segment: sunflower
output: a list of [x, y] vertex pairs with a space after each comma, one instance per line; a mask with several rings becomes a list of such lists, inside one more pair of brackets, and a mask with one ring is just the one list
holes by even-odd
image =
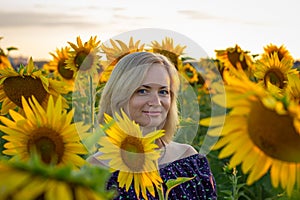
[[65, 67], [67, 66], [66, 61], [68, 60], [69, 56], [70, 47], [63, 47], [65, 48], [57, 49], [56, 50], [56, 54], [52, 53], [49, 53], [53, 56], [53, 60], [43, 66], [43, 70], [44, 69], [49, 73], [54, 73], [54, 76], [63, 81], [67, 83], [68, 85], [73, 86], [74, 82], [74, 71]]
[[78, 199], [83, 200], [99, 200], [110, 199], [113, 195], [112, 191], [105, 190], [105, 182], [109, 176], [109, 172], [100, 168], [96, 169], [91, 167], [74, 171], [69, 166], [59, 167], [41, 164], [39, 160], [30, 160], [30, 162], [19, 162], [21, 161], [12, 162], [2, 159], [0, 162], [0, 179], [5, 181], [0, 181], [0, 195], [2, 200], [18, 199], [35, 200], [39, 199], [52, 200], [62, 199], [67, 200], [74, 200]]
[[200, 76], [195, 68], [189, 63], [185, 63], [181, 69], [180, 68], [179, 73], [183, 75], [188, 81], [189, 83], [194, 84], [192, 83], [197, 83], [199, 81], [198, 76]]
[[222, 120], [215, 120], [215, 124], [210, 124], [211, 119], [207, 118], [200, 121], [200, 125], [208, 126], [210, 125], [214, 127], [207, 133], [211, 136], [217, 136], [221, 133], [221, 139], [212, 148], [213, 150], [222, 149], [219, 154], [220, 159], [231, 156], [229, 166], [233, 168], [240, 164], [242, 168], [243, 173], [250, 173], [246, 181], [249, 185], [258, 180], [270, 170], [271, 183], [275, 187], [281, 186], [290, 196], [296, 184], [300, 189], [300, 151], [299, 147], [300, 141], [300, 106], [291, 102], [287, 102], [284, 98], [281, 100], [277, 99], [265, 90], [249, 80], [241, 78], [235, 78], [231, 76], [229, 83], [226, 87], [226, 102], [219, 100], [218, 95], [213, 97], [213, 101], [232, 110], [226, 116], [224, 124]]
[[101, 83], [106, 83], [114, 67], [119, 60], [128, 54], [136, 52], [140, 52], [144, 50], [145, 43], [140, 45], [140, 40], [139, 40], [135, 42], [134, 41], [132, 37], [130, 37], [130, 40], [128, 45], [125, 44], [125, 43], [120, 40], [114, 40], [110, 39], [110, 42], [112, 46], [111, 48], [103, 44], [102, 43], [101, 48], [104, 54], [106, 55], [107, 61], [103, 61], [104, 70], [101, 75], [100, 82]]
[[271, 44], [268, 45], [264, 47], [264, 51], [263, 56], [270, 56], [276, 53], [277, 54], [280, 61], [284, 58], [284, 59], [289, 60], [292, 62], [294, 62], [294, 60], [290, 53], [285, 47], [286, 46], [282, 45], [279, 48], [278, 46], [271, 43]]
[[181, 59], [180, 57], [184, 55], [184, 50], [186, 47], [187, 46], [182, 46], [178, 44], [174, 47], [174, 43], [172, 38], [166, 37], [165, 38], [162, 42], [162, 44], [161, 44], [157, 41], [152, 41], [150, 47], [152, 48], [148, 51], [161, 54], [165, 56], [174, 64], [177, 69], [179, 69], [182, 64]]
[[288, 75], [288, 87], [287, 92], [291, 99], [298, 103], [300, 106], [300, 75], [299, 73], [297, 74], [292, 74]]
[[[68, 93], [63, 83], [59, 81], [50, 79], [43, 75], [41, 70], [35, 68], [32, 58], [31, 57], [26, 67], [21, 65], [18, 71], [10, 68], [7, 68], [0, 70], [0, 102], [2, 102], [1, 115], [4, 115], [8, 113], [9, 109], [22, 108], [21, 96], [23, 96], [27, 99], [33, 95], [42, 106], [47, 106], [49, 95], [53, 95], [56, 99], [58, 95]], [[68, 105], [65, 99], [64, 102], [64, 107], [67, 109]]]
[[240, 46], [236, 45], [234, 46], [236, 47], [230, 47], [225, 50], [215, 50], [217, 59], [219, 59], [221, 63], [223, 63], [225, 68], [220, 70], [223, 71], [231, 67], [237, 68], [235, 69], [241, 68], [246, 72], [249, 77], [252, 76], [253, 66], [253, 62], [252, 58], [247, 54], [250, 52], [244, 51], [242, 50]]
[[69, 57], [66, 61], [66, 69], [68, 69], [73, 70], [75, 74], [79, 71], [83, 73], [87, 73], [93, 75], [97, 75], [100, 67], [100, 56], [98, 55], [99, 51], [99, 47], [100, 41], [97, 41], [97, 36], [93, 37], [90, 37], [89, 41], [83, 44], [81, 39], [78, 35], [77, 40], [77, 45], [73, 43], [69, 42], [68, 42], [72, 48], [73, 50], [69, 52]]
[[139, 196], [141, 190], [143, 198], [147, 199], [146, 190], [148, 190], [152, 196], [155, 196], [154, 187], [159, 188], [162, 180], [157, 169], [157, 160], [160, 156], [159, 152], [154, 149], [159, 147], [153, 142], [157, 139], [163, 136], [164, 132], [163, 130], [155, 131], [143, 136], [141, 131], [139, 125], [129, 119], [122, 110], [122, 117], [116, 113], [117, 121], [114, 121], [109, 115], [105, 115], [105, 124], [112, 124], [106, 131], [107, 136], [102, 137], [99, 142], [102, 147], [98, 150], [103, 153], [98, 159], [112, 160], [108, 163], [112, 171], [119, 170], [118, 181], [120, 187], [126, 187], [127, 192], [133, 181], [136, 194]]
[[289, 59], [284, 58], [280, 60], [277, 53], [276, 52], [267, 56], [263, 56], [260, 60], [257, 60], [254, 64], [256, 69], [254, 73], [254, 78], [255, 76], [258, 80], [259, 84], [261, 85], [271, 92], [279, 94], [282, 93], [282, 90], [286, 89], [288, 82], [288, 74], [296, 74], [296, 69], [293, 69], [293, 61]]
[[3, 116], [0, 117], [1, 121], [5, 126], [0, 125], [0, 130], [7, 134], [2, 137], [7, 141], [3, 146], [7, 149], [3, 151], [3, 153], [10, 156], [14, 159], [28, 160], [30, 157], [32, 152], [35, 151], [40, 155], [43, 162], [49, 164], [61, 165], [72, 164], [77, 168], [85, 163], [84, 159], [79, 156], [81, 154], [85, 154], [88, 152], [80, 141], [79, 133], [81, 134], [85, 133], [88, 129], [87, 125], [83, 125], [81, 122], [75, 123], [71, 123], [74, 113], [74, 109], [67, 113], [62, 106], [62, 97], [60, 95], [55, 103], [51, 95], [48, 102], [47, 109], [42, 108], [36, 98], [28, 99], [28, 104], [24, 97], [22, 97], [22, 103], [25, 114], [25, 117], [13, 110], [8, 111], [12, 119], [11, 120]]

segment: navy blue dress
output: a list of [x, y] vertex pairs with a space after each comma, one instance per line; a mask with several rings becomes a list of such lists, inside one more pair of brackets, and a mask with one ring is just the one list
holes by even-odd
[[[211, 172], [209, 164], [207, 159], [204, 155], [196, 154], [188, 157], [177, 160], [160, 167], [160, 174], [164, 182], [170, 179], [175, 179], [179, 177], [195, 177], [193, 179], [179, 185], [172, 189], [169, 194], [169, 199], [176, 200], [180, 200], [184, 199], [191, 200], [213, 200], [217, 199], [216, 185], [215, 180]], [[112, 175], [108, 182], [107, 188], [109, 189], [116, 188], [120, 195], [114, 199], [117, 200], [130, 200], [139, 199], [144, 200], [141, 194], [138, 199], [136, 195], [132, 184], [127, 193], [125, 188], [119, 188], [117, 180], [118, 172], [119, 171], [115, 171]], [[147, 193], [148, 199], [151, 200], [158, 200], [158, 194], [154, 198], [151, 194]], [[164, 184], [164, 192], [167, 188]]]

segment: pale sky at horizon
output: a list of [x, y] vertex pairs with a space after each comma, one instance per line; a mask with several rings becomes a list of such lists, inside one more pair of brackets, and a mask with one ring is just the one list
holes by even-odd
[[[114, 37], [129, 31], [146, 28], [159, 29], [164, 29], [181, 34], [201, 47], [209, 57], [215, 57], [214, 50], [228, 48], [238, 44], [243, 50], [247, 50], [254, 54], [263, 53], [263, 47], [271, 43], [279, 46], [284, 45], [290, 52], [295, 59], [300, 59], [300, 42], [298, 38], [300, 34], [300, 14], [297, 0], [280, 1], [276, 0], [254, 0], [250, 1], [232, 0], [189, 0], [183, 1], [175, 0], [171, 1], [157, 0], [148, 1], [134, 0], [71, 0], [11, 0], [1, 4], [6, 6], [0, 7], [0, 36], [4, 37], [0, 42], [0, 47], [4, 49], [10, 46], [18, 47], [19, 51], [11, 52], [11, 55], [27, 57], [31, 56], [35, 59], [51, 59], [49, 52], [55, 52], [56, 48], [67, 46], [69, 42], [76, 43], [76, 37], [80, 36], [84, 42], [92, 36], [96, 36], [101, 42], [105, 42]], [[174, 44], [187, 45], [184, 40], [174, 40]], [[140, 38], [134, 38], [135, 42]], [[189, 51], [194, 50], [190, 47]]]

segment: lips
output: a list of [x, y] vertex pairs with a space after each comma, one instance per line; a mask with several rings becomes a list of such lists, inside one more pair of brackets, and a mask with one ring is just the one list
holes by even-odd
[[143, 113], [149, 116], [157, 116], [161, 114], [161, 111], [143, 111]]

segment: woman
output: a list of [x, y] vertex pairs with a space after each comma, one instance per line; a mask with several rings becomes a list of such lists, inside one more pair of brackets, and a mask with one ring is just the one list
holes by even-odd
[[[211, 172], [208, 161], [205, 156], [199, 154], [191, 145], [178, 143], [171, 140], [174, 136], [178, 123], [177, 94], [179, 87], [179, 79], [177, 71], [168, 59], [162, 55], [146, 52], [136, 52], [123, 57], [116, 65], [102, 93], [99, 108], [100, 124], [104, 123], [104, 112], [111, 116], [116, 112], [120, 114], [120, 110], [123, 109], [130, 119], [139, 124], [142, 129], [144, 135], [152, 131], [159, 129], [165, 130], [165, 135], [155, 142], [163, 152], [158, 160], [159, 169], [160, 175], [164, 182], [170, 179], [175, 179], [179, 177], [195, 177], [195, 178], [172, 189], [169, 195], [170, 199], [216, 199], [216, 194], [214, 178]], [[108, 183], [108, 188], [117, 187], [119, 194], [118, 199], [138, 199], [133, 190], [126, 191], [125, 188], [118, 187], [117, 177], [117, 173], [114, 173]], [[87, 159], [89, 162], [96, 165], [107, 166], [109, 161], [103, 161], [96, 158], [102, 153], [98, 152]], [[149, 195], [149, 199], [156, 199]]]

